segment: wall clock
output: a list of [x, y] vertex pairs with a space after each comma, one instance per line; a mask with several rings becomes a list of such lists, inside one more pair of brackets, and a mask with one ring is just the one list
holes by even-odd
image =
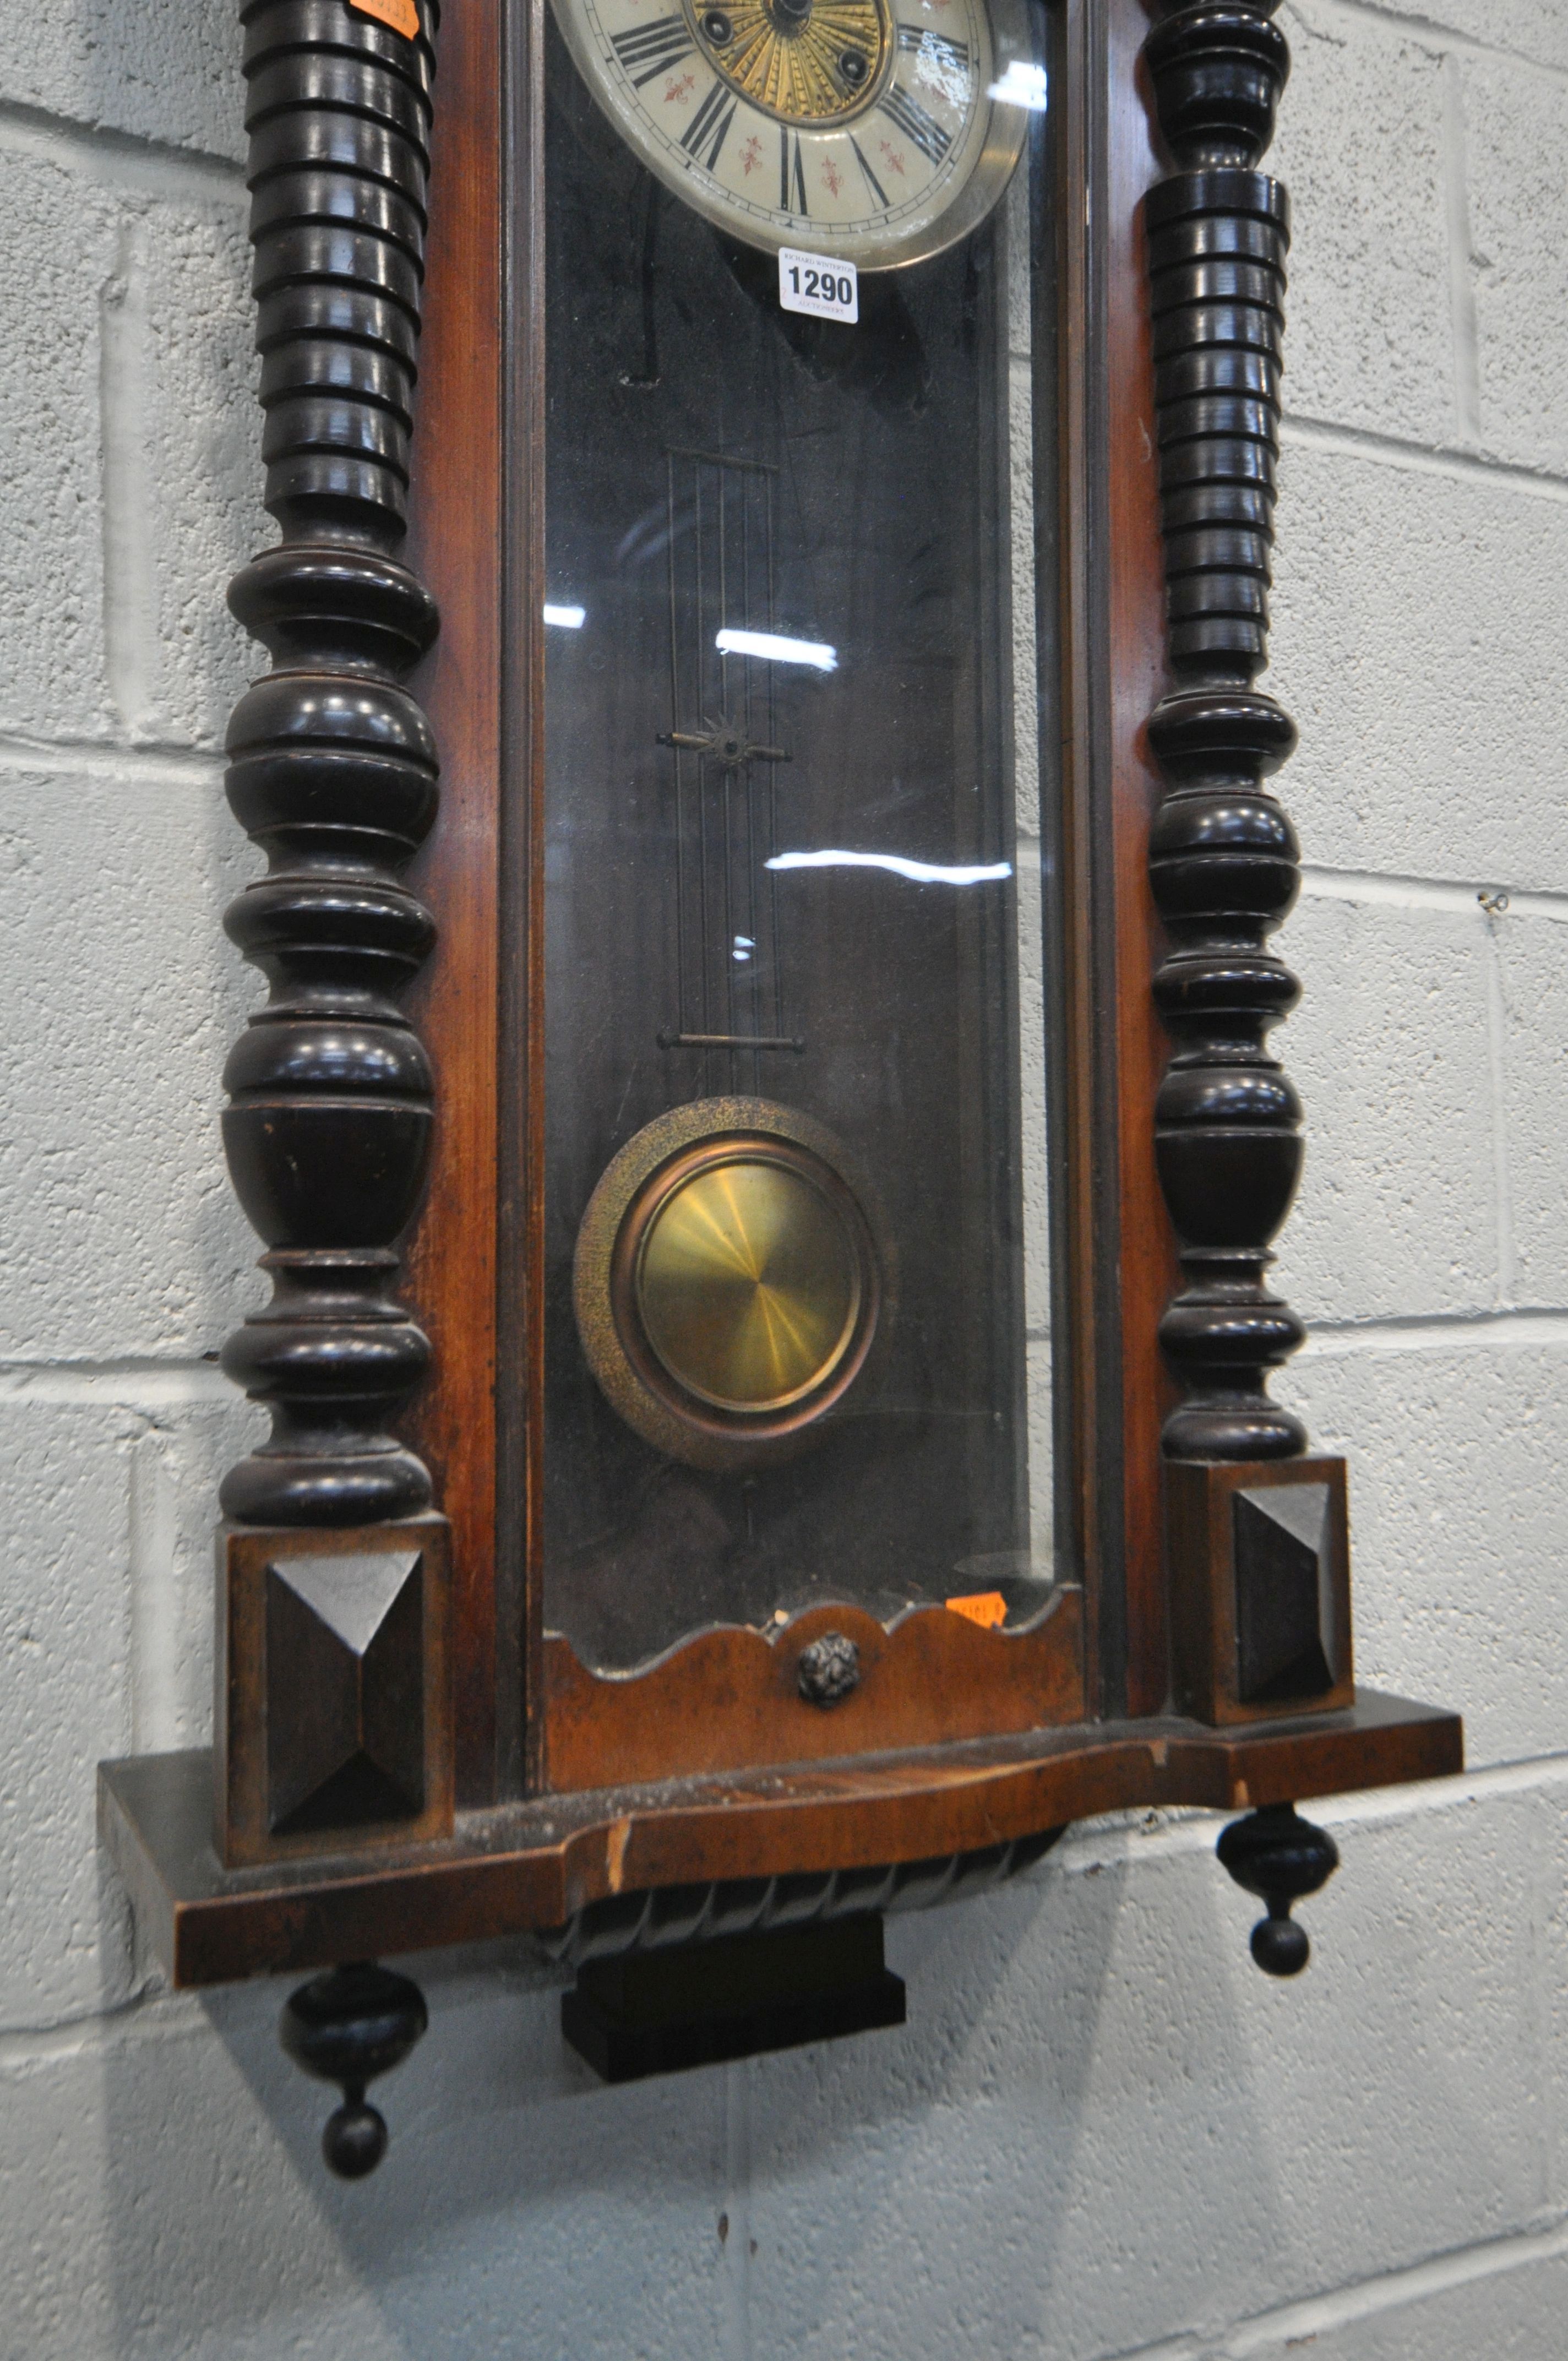
[[[222, 1486], [214, 1748], [103, 1767], [104, 1831], [175, 1983], [319, 1968], [284, 2012], [291, 2053], [345, 2091], [325, 2140], [335, 2170], [369, 2170], [386, 2138], [365, 2089], [420, 2037], [423, 2002], [375, 1955], [528, 1932], [576, 1970], [563, 2029], [613, 2078], [897, 2022], [883, 1918], [1013, 1876], [1077, 1816], [1160, 1804], [1242, 1809], [1220, 1858], [1266, 1905], [1253, 1951], [1277, 1975], [1306, 1962], [1292, 1909], [1335, 1865], [1297, 1800], [1456, 1769], [1458, 1719], [1354, 1683], [1345, 1471], [1266, 1390], [1302, 1327], [1266, 1279], [1300, 1164], [1300, 1106], [1267, 1041], [1298, 991], [1269, 941], [1297, 887], [1297, 840], [1269, 785], [1296, 733], [1257, 679], [1266, 664], [1289, 208], [1260, 164], [1288, 59], [1268, 0], [1146, 10], [1140, 0], [471, 0], [444, 28], [438, 110], [433, 0], [251, 0], [244, 12], [268, 504], [282, 536], [236, 579], [230, 602], [273, 657], [230, 725], [230, 803], [270, 862], [225, 922], [273, 988], [229, 1058], [226, 1148], [273, 1289], [224, 1355], [273, 1427]], [[855, 323], [785, 309], [773, 250], [788, 242], [860, 266]]]

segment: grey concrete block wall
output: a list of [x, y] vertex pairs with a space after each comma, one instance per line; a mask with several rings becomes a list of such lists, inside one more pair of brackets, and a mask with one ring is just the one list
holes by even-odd
[[[1561, 893], [1568, 884], [1568, 812], [1562, 792], [1561, 719], [1568, 695], [1568, 654], [1561, 627], [1561, 583], [1568, 567], [1568, 484], [1441, 458], [1418, 443], [1378, 445], [1354, 433], [1288, 417], [1278, 513], [1274, 684], [1301, 728], [1302, 747], [1289, 766], [1290, 799], [1310, 862], [1326, 867]], [[1310, 313], [1292, 318], [1297, 340], [1310, 335]]]
[[217, 927], [249, 858], [223, 809], [216, 741], [252, 657], [221, 607], [225, 577], [263, 533], [246, 291], [236, 27], [218, 0], [0, 10], [0, 141], [8, 202], [0, 467], [0, 959], [7, 1056], [0, 1093], [0, 1843], [9, 1903], [0, 1932], [0, 2356], [38, 2361], [576, 2361], [583, 2354], [931, 2361], [966, 2356], [1235, 2361], [1311, 2345], [1336, 2361], [1552, 2361], [1568, 2280], [1568, 1655], [1558, 1598], [1568, 1520], [1568, 531], [1565, 0], [1285, 0], [1297, 60], [1277, 150], [1298, 205], [1275, 684], [1304, 733], [1285, 783], [1310, 867], [1285, 942], [1308, 994], [1280, 1043], [1310, 1104], [1308, 1190], [1284, 1241], [1280, 1277], [1316, 1330], [1282, 1389], [1351, 1460], [1364, 1674], [1465, 1708], [1476, 1769], [1453, 1786], [1328, 1806], [1346, 1867], [1311, 1912], [1318, 1959], [1299, 1988], [1266, 1986], [1245, 1959], [1250, 1906], [1217, 1872], [1205, 1816], [1083, 1828], [1009, 1894], [891, 1930], [913, 2017], [901, 2034], [627, 2092], [601, 2092], [560, 2050], [551, 1978], [499, 1949], [429, 1966], [433, 2029], [392, 2091], [393, 2153], [367, 2190], [327, 2185], [314, 2159], [321, 2100], [278, 2056], [273, 1986], [179, 2001], [161, 1990], [92, 1841], [92, 1763], [118, 1748], [200, 1742], [207, 1723], [212, 1485], [252, 1423], [208, 1359], [257, 1285], [215, 1144], [218, 1066], [252, 992]]
[[0, 98], [9, 115], [34, 109], [42, 120], [138, 138], [143, 141], [239, 159], [244, 151], [233, 11], [203, 0], [146, 0], [146, 5], [130, 10], [113, 0], [77, 0], [49, 11], [34, 8], [25, 0], [3, 0], [0, 9], [0, 56], [5, 60]]
[[1454, 358], [1449, 324], [1449, 261], [1446, 231], [1445, 79], [1442, 54], [1431, 42], [1374, 20], [1346, 26], [1333, 0], [1296, 0], [1287, 22], [1294, 60], [1270, 166], [1290, 185], [1294, 227], [1291, 269], [1293, 319], [1310, 314], [1314, 333], [1291, 335], [1288, 351], [1288, 395], [1293, 411], [1377, 431], [1440, 439], [1453, 426]]
[[1568, 69], [1568, 23], [1557, 0], [1375, 0], [1369, 12], [1414, 21], [1424, 33], [1438, 33], [1451, 52], [1460, 58], [1477, 50], [1550, 68]]

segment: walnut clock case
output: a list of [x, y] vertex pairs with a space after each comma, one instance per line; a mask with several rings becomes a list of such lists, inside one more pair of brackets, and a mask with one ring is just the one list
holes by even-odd
[[[882, 1918], [1006, 1879], [1080, 1815], [1170, 1803], [1251, 1809], [1219, 1842], [1224, 1867], [1266, 1905], [1253, 1952], [1276, 1975], [1307, 1961], [1292, 1910], [1336, 1865], [1298, 1800], [1457, 1770], [1457, 1718], [1354, 1686], [1346, 1476], [1265, 1389], [1303, 1332], [1266, 1279], [1301, 1162], [1300, 1105], [1266, 1043], [1299, 989], [1267, 943], [1298, 890], [1296, 838], [1267, 782], [1295, 743], [1265, 669], [1289, 222], [1286, 192], [1260, 168], [1289, 59], [1269, 0], [464, 0], [439, 31], [434, 0], [254, 0], [243, 10], [267, 501], [281, 538], [236, 579], [230, 603], [272, 659], [230, 725], [230, 803], [270, 864], [225, 920], [271, 990], [228, 1060], [225, 1148], [273, 1289], [224, 1355], [273, 1430], [222, 1488], [214, 1750], [104, 1765], [102, 1829], [176, 1983], [316, 1968], [284, 2010], [285, 2046], [344, 2094], [323, 2142], [335, 2171], [371, 2170], [387, 2136], [366, 2090], [424, 2030], [420, 1992], [375, 1955], [527, 1932], [576, 1968], [565, 2036], [611, 2079], [901, 2021]], [[780, 254], [818, 258], [854, 321], [787, 309]]]

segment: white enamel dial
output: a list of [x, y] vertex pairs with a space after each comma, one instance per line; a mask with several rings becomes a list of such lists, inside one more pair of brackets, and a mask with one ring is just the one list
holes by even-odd
[[574, 59], [604, 112], [648, 168], [698, 212], [737, 237], [766, 250], [793, 246], [874, 269], [910, 262], [940, 251], [978, 225], [1003, 191], [1024, 146], [1028, 111], [992, 93], [1001, 82], [1029, 91], [1033, 75], [1021, 0], [554, 0], [554, 13]]

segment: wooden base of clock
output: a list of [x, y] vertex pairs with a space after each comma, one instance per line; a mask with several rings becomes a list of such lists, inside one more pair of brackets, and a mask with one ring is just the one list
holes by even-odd
[[615, 2083], [901, 2025], [906, 2018], [905, 1986], [884, 1964], [883, 1918], [866, 1913], [831, 1923], [584, 1963], [560, 2006], [564, 2037], [603, 2081]]
[[177, 1988], [203, 1986], [262, 1972], [299, 1970], [558, 1927], [603, 1897], [717, 1881], [852, 1871], [999, 1847], [1106, 1811], [1168, 1806], [1234, 1811], [1451, 1774], [1463, 1769], [1463, 1726], [1454, 1713], [1362, 1689], [1346, 1709], [1215, 1730], [1177, 1716], [1086, 1725], [839, 1761], [551, 1796], [459, 1814], [447, 1838], [225, 1871], [212, 1844], [213, 1760], [206, 1751], [140, 1757], [100, 1768], [100, 1832], [132, 1896], [140, 1928]]

